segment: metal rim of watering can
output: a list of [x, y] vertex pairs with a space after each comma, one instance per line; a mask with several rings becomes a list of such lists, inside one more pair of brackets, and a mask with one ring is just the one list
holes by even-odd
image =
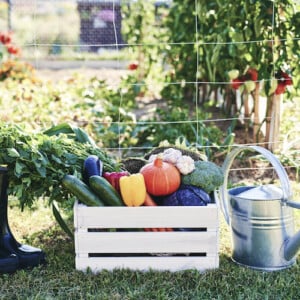
[[292, 193], [288, 176], [284, 168], [281, 164], [279, 160], [268, 150], [262, 147], [258, 146], [239, 146], [228, 154], [222, 166], [222, 168], [224, 175], [224, 180], [223, 184], [219, 189], [219, 191], [215, 191], [215, 198], [218, 202], [222, 211], [226, 222], [230, 225], [230, 221], [228, 205], [229, 200], [227, 187], [228, 183], [228, 177], [230, 170], [232, 164], [237, 155], [244, 151], [248, 151], [257, 152], [263, 155], [272, 165], [276, 171], [278, 175], [281, 185], [283, 193], [282, 201], [286, 204], [290, 203], [290, 207], [291, 206], [299, 208], [296, 203], [288, 200], [292, 197]]

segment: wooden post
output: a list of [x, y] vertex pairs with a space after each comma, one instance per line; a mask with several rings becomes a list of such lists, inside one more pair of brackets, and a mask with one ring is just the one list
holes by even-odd
[[280, 124], [281, 107], [281, 103], [283, 96], [283, 94], [277, 95], [274, 94], [271, 114], [270, 127], [269, 147], [271, 151], [277, 150], [279, 145]]
[[257, 143], [259, 142], [259, 129], [260, 123], [259, 106], [259, 82], [256, 82], [256, 87], [255, 87], [253, 99], [254, 99], [254, 111], [253, 128], [253, 141]]
[[245, 143], [249, 143], [248, 142], [249, 135], [248, 137], [249, 131], [250, 117], [249, 100], [249, 93], [244, 91], [241, 96], [243, 100], [244, 107], [244, 111], [245, 127]]
[[267, 147], [270, 151], [270, 128], [271, 120], [272, 110], [274, 94], [273, 94], [267, 97], [267, 105], [265, 118], [266, 124], [266, 132], [265, 137], [266, 149]]
[[11, 0], [7, 0], [8, 7], [7, 14], [7, 25], [8, 31], [12, 31], [12, 21], [11, 23], [12, 15], [12, 4]]

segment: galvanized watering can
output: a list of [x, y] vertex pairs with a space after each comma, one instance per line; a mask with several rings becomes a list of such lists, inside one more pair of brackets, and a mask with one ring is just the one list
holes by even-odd
[[[300, 246], [300, 231], [294, 234], [294, 227], [293, 208], [300, 208], [300, 203], [291, 201], [292, 195], [290, 185], [286, 171], [275, 156], [269, 151], [264, 148], [257, 146], [242, 146], [234, 149], [226, 158], [222, 166], [224, 173], [224, 183], [215, 196], [219, 202], [226, 221], [231, 228], [233, 252], [232, 257], [233, 261], [241, 265], [260, 270], [269, 271], [281, 270], [291, 266], [297, 261], [295, 257]], [[260, 153], [271, 163], [278, 175], [280, 181], [281, 187], [271, 185], [238, 187], [227, 190], [228, 176], [232, 164], [237, 155], [244, 151], [252, 151]]]

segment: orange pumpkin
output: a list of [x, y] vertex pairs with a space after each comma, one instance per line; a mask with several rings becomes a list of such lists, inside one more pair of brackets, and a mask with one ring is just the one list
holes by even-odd
[[174, 192], [179, 188], [181, 181], [180, 173], [177, 168], [173, 165], [169, 163], [165, 162], [159, 156], [152, 162], [147, 164], [141, 168], [140, 173], [142, 173], [144, 177], [147, 192], [155, 196], [161, 196], [168, 195]]

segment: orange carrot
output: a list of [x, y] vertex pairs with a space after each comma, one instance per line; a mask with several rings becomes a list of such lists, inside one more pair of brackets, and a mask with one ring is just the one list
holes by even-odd
[[157, 204], [152, 198], [149, 193], [146, 193], [146, 197], [144, 202], [143, 205], [146, 206], [157, 206]]
[[[146, 206], [157, 206], [157, 204], [153, 199], [149, 193], [146, 193], [146, 197], [144, 202], [143, 205]], [[171, 228], [145, 228], [144, 230], [148, 232], [160, 232], [173, 231], [173, 229]]]

